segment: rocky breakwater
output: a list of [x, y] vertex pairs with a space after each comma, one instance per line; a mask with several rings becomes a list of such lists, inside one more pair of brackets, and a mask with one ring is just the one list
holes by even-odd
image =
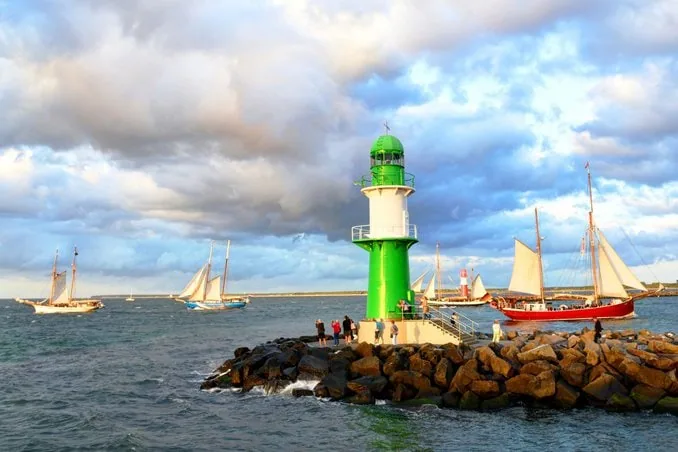
[[314, 396], [357, 404], [373, 404], [377, 398], [403, 404], [431, 403], [450, 408], [490, 410], [520, 405], [565, 409], [588, 406], [600, 407], [613, 411], [651, 410], [655, 412], [678, 414], [678, 342], [673, 334], [658, 335], [645, 331], [607, 332], [605, 341], [599, 345], [593, 341], [593, 332], [585, 329], [580, 333], [538, 333], [523, 335], [511, 331], [506, 342], [473, 348], [452, 345], [376, 345], [361, 343], [341, 348], [320, 348], [307, 345], [308, 338], [278, 340], [252, 348], [241, 348], [201, 384], [201, 389], [224, 388], [240, 388], [244, 393], [259, 385], [268, 393], [280, 391], [297, 380], [318, 381], [313, 389], [294, 389], [293, 396]]

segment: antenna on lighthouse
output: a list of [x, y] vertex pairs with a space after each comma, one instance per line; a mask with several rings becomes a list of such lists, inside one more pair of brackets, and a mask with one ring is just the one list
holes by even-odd
[[385, 134], [388, 135], [391, 129], [390, 128], [387, 121], [384, 121], [383, 125], [385, 130]]

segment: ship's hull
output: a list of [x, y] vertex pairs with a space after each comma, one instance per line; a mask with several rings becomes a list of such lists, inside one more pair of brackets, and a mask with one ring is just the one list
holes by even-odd
[[53, 305], [21, 299], [17, 299], [18, 302], [32, 306], [34, 309], [36, 314], [71, 314], [88, 313], [102, 308], [105, 306], [98, 300], [85, 300], [67, 304]]
[[225, 310], [242, 308], [246, 306], [246, 303], [243, 301], [226, 301], [220, 302], [216, 301], [210, 302], [199, 302], [185, 301], [184, 303], [189, 310]]
[[571, 309], [536, 310], [509, 308], [496, 308], [513, 321], [542, 321], [546, 322], [557, 321], [577, 321], [592, 320], [593, 318], [604, 319], [625, 319], [634, 317], [634, 301], [631, 300], [620, 303], [594, 307], [586, 307]]
[[125, 300], [125, 301], [130, 302], [132, 302], [136, 300], [133, 298], [128, 298], [126, 299]]

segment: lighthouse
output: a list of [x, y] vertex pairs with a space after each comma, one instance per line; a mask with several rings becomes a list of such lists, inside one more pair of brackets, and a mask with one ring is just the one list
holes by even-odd
[[389, 134], [386, 126], [387, 133], [377, 138], [372, 145], [370, 152], [370, 176], [364, 176], [359, 183], [362, 193], [369, 199], [369, 225], [353, 226], [352, 231], [352, 242], [369, 252], [369, 278], [365, 319], [403, 319], [403, 312], [399, 305], [402, 299], [410, 305], [414, 305], [414, 293], [410, 288], [409, 258], [408, 253], [409, 248], [418, 241], [416, 225], [410, 224], [407, 202], [408, 197], [414, 193], [414, 176], [405, 172], [404, 148], [399, 139]]

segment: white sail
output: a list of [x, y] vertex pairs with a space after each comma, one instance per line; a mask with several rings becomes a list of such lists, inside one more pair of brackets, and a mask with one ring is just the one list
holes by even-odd
[[471, 289], [470, 298], [473, 300], [482, 299], [487, 293], [487, 292], [481, 279], [479, 273], [472, 282]]
[[412, 283], [411, 288], [414, 292], [421, 292], [423, 284], [424, 279], [428, 272], [428, 270], [423, 273]]
[[516, 239], [515, 242], [515, 253], [513, 270], [509, 287], [510, 291], [525, 293], [535, 295], [540, 295], [541, 291], [539, 260], [539, 255], [526, 245]]
[[210, 280], [207, 284], [207, 291], [205, 300], [214, 301], [221, 301], [221, 275], [219, 275]]
[[54, 284], [54, 291], [52, 301], [53, 304], [59, 304], [68, 303], [67, 278], [67, 272], [63, 271], [57, 275]]
[[599, 243], [599, 249], [602, 249], [605, 253], [620, 282], [624, 285], [633, 288], [644, 291], [648, 291], [643, 284], [631, 271], [622, 260], [606, 239], [604, 235], [600, 229], [598, 229]]
[[436, 276], [432, 277], [427, 286], [423, 294], [424, 296], [430, 300], [432, 300], [436, 299], [435, 286], [435, 277]]
[[187, 285], [177, 297], [178, 298], [183, 298], [190, 297], [194, 295], [198, 287], [202, 282], [204, 278], [207, 264], [206, 264], [198, 270]]
[[628, 295], [616, 273], [614, 268], [609, 258], [608, 251], [602, 246], [598, 248], [600, 251], [598, 255], [599, 267], [598, 295], [602, 297], [614, 297], [627, 298]]

